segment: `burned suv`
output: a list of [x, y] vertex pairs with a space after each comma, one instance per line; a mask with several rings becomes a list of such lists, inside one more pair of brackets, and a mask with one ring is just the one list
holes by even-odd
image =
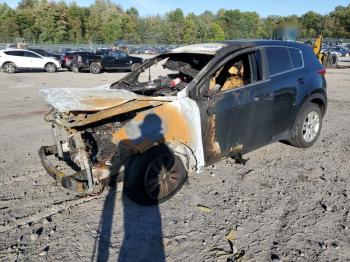
[[[299, 43], [276, 41], [230, 41], [221, 43], [201, 44], [181, 47], [147, 61], [138, 68], [113, 84], [94, 88], [69, 88], [40, 90], [54, 109], [44, 117], [52, 127], [56, 140], [54, 145], [41, 147], [39, 152], [43, 165], [47, 172], [66, 188], [79, 192], [100, 192], [111, 177], [124, 177], [124, 193], [139, 204], [151, 205], [168, 199], [181, 187], [190, 173], [202, 171], [204, 167], [212, 164], [226, 157], [240, 159], [243, 154], [277, 141], [286, 140], [292, 145], [303, 148], [312, 146], [319, 136], [327, 105], [325, 71], [309, 46]], [[67, 167], [56, 168], [57, 164], [51, 161], [65, 162]]]

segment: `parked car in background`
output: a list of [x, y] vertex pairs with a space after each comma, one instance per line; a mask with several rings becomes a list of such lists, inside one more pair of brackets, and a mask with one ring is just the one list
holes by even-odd
[[7, 49], [5, 50], [0, 50], [0, 66], [4, 72], [9, 73], [13, 73], [19, 70], [44, 70], [51, 73], [56, 71], [60, 66], [60, 62], [53, 58], [44, 57], [39, 54], [29, 50], [19, 49]]
[[104, 50], [95, 53], [74, 54], [73, 57], [71, 67], [72, 71], [76, 72], [89, 70], [91, 73], [96, 74], [103, 72], [101, 71], [116, 70], [127, 70], [134, 71], [139, 65], [143, 63], [143, 59], [138, 57], [130, 56], [126, 53], [120, 50], [110, 51]]
[[60, 61], [62, 56], [62, 55], [52, 53], [47, 51], [43, 49], [35, 48], [29, 48], [28, 50], [35, 52], [38, 54], [39, 54], [44, 57], [48, 57], [55, 58]]
[[92, 52], [82, 51], [71, 51], [63, 54], [61, 61], [61, 67], [66, 69], [71, 70], [71, 63], [72, 65], [74, 55], [90, 54], [94, 54]]
[[346, 48], [341, 46], [337, 46], [331, 49], [339, 54], [338, 56], [343, 56], [341, 57], [349, 56], [349, 49]]

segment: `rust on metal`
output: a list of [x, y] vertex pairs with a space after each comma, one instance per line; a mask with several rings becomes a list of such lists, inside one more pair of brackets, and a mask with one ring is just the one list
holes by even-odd
[[85, 172], [83, 171], [70, 176], [66, 175], [51, 164], [47, 158], [48, 155], [56, 154], [54, 153], [58, 151], [56, 146], [42, 146], [39, 151], [39, 155], [41, 159], [42, 164], [44, 168], [48, 173], [53, 178], [64, 187], [71, 190], [76, 192], [81, 193], [87, 192], [88, 188], [88, 186], [87, 181], [80, 181], [75, 178], [75, 177], [80, 176], [82, 175], [80, 174]]
[[158, 106], [162, 104], [162, 102], [156, 101], [143, 101], [133, 100], [129, 102], [127, 102], [119, 106], [113, 107], [108, 109], [102, 110], [96, 113], [87, 115], [84, 115], [84, 117], [77, 117], [69, 122], [66, 123], [66, 126], [71, 127], [75, 127], [87, 125], [102, 120], [115, 116], [128, 112], [148, 107], [154, 107]]
[[[138, 152], [144, 152], [155, 144], [159, 144], [165, 142], [175, 142], [187, 145], [193, 142], [192, 132], [191, 131], [189, 125], [178, 108], [170, 103], [165, 103], [152, 109], [140, 112], [132, 119], [131, 123], [126, 124], [123, 128], [114, 133], [112, 139], [113, 143], [117, 144], [121, 142], [126, 146]], [[157, 137], [153, 137], [151, 133], [147, 133], [147, 122], [146, 118], [150, 116], [151, 114], [159, 118], [160, 130], [161, 135]], [[150, 131], [148, 132], [154, 132], [151, 127], [149, 127]], [[142, 129], [146, 131], [141, 131], [135, 129]]]
[[208, 122], [206, 138], [206, 144], [208, 152], [208, 158], [210, 159], [214, 159], [218, 156], [220, 155], [221, 151], [220, 145], [216, 139], [215, 123], [216, 119], [215, 115], [208, 117]]

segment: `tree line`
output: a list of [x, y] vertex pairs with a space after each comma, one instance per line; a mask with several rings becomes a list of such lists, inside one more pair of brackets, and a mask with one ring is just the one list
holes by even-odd
[[140, 16], [137, 9], [131, 8], [125, 10], [119, 5], [107, 0], [96, 0], [94, 4], [87, 7], [78, 6], [75, 2], [68, 4], [62, 1], [58, 2], [43, 0], [22, 0], [14, 10], [5, 3], [0, 4], [0, 42], [11, 42], [19, 36], [29, 42], [42, 43], [112, 43], [117, 40], [124, 40], [130, 43], [155, 44], [185, 44], [218, 41], [228, 39], [261, 38], [271, 38], [274, 30], [279, 23], [292, 23], [298, 25], [302, 38], [313, 38], [321, 32], [325, 37], [338, 38], [350, 38], [350, 6], [339, 6], [327, 15], [323, 15], [310, 11], [301, 16], [270, 16], [263, 18], [256, 12], [242, 12], [238, 10], [228, 10], [222, 9], [215, 13], [208, 11], [198, 15], [191, 13], [185, 15], [181, 9], [176, 9], [165, 14], [144, 17]]

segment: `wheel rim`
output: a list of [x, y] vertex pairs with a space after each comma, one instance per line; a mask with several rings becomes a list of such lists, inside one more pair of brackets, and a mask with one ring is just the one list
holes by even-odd
[[5, 70], [10, 73], [13, 73], [15, 71], [15, 67], [11, 64], [6, 64], [5, 66]]
[[320, 125], [320, 117], [318, 113], [314, 111], [313, 111], [309, 113], [304, 121], [303, 126], [303, 136], [304, 140], [308, 143], [312, 142], [316, 137], [319, 131]]
[[54, 65], [50, 65], [52, 64], [48, 65], [47, 66], [47, 71], [50, 72], [54, 72], [55, 70], [55, 69]]
[[94, 65], [91, 66], [91, 71], [94, 73], [98, 73], [99, 69], [98, 66]]
[[186, 177], [186, 172], [180, 159], [170, 154], [163, 154], [154, 159], [148, 166], [145, 176], [145, 187], [147, 195], [153, 200], [161, 200], [173, 194], [181, 185]]
[[75, 66], [73, 66], [72, 69], [73, 72], [77, 73], [79, 71], [77, 67]]

